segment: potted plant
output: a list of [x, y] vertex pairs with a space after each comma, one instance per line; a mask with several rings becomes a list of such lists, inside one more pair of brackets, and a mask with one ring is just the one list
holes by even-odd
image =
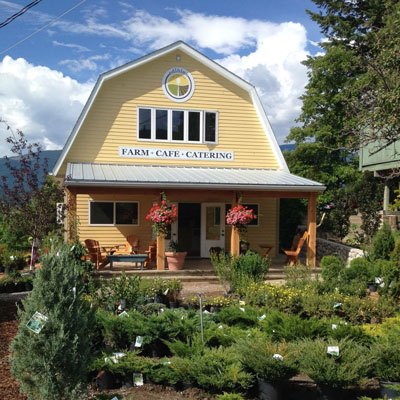
[[185, 258], [187, 254], [187, 252], [183, 251], [180, 247], [178, 242], [176, 241], [171, 240], [170, 243], [168, 250], [165, 254], [167, 261], [169, 270], [179, 270], [183, 268]]

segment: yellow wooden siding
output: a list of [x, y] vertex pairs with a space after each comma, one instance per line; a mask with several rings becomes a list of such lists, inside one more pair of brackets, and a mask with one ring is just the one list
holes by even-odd
[[[98, 240], [102, 246], [111, 246], [125, 243], [125, 238], [131, 234], [137, 234], [140, 239], [140, 252], [147, 250], [149, 242], [152, 240], [152, 234], [151, 223], [145, 219], [154, 201], [159, 200], [159, 195], [135, 194], [133, 190], [131, 194], [113, 194], [110, 190], [110, 194], [105, 193], [93, 194], [77, 194], [77, 215], [79, 219], [79, 234], [82, 241], [88, 238]], [[135, 201], [139, 202], [139, 226], [89, 226], [89, 200], [100, 201]], [[266, 243], [270, 244], [274, 247], [271, 254], [276, 254], [277, 247], [276, 238], [276, 220], [277, 216], [276, 199], [270, 198], [257, 199], [255, 196], [248, 199], [244, 198], [243, 202], [259, 203], [259, 226], [248, 227], [247, 239], [251, 244], [251, 249], [260, 253], [259, 243]], [[226, 192], [219, 192], [213, 197], [209, 196], [211, 195], [199, 193], [198, 198], [194, 201], [192, 196], [185, 197], [185, 193], [175, 194], [167, 197], [171, 202], [178, 204], [178, 202], [187, 203], [194, 202], [199, 203], [206, 202], [211, 202], [230, 203], [230, 193]], [[226, 226], [225, 242], [226, 250], [230, 251], [230, 227]]]
[[[59, 174], [65, 174], [66, 162], [83, 162], [137, 164], [195, 165], [221, 167], [233, 167], [278, 168], [278, 164], [252, 103], [248, 93], [212, 70], [187, 55], [177, 51], [148, 63], [104, 82], [68, 154]], [[218, 145], [137, 141], [137, 106], [162, 107], [178, 109], [211, 110], [218, 111]], [[179, 148], [200, 150], [234, 151], [235, 162], [226, 162], [186, 160], [165, 160], [122, 158], [117, 155], [119, 146], [132, 146], [171, 148]], [[168, 99], [163, 92], [161, 83], [163, 76], [168, 69], [176, 66], [183, 67], [191, 73], [195, 82], [195, 90], [191, 99], [183, 103], [176, 103]], [[176, 54], [181, 54], [181, 62], [176, 61]]]

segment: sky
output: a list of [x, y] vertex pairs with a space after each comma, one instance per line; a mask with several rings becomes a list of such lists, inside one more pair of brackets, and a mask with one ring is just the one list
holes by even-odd
[[[266, 112], [279, 143], [283, 143], [301, 110], [301, 96], [307, 83], [307, 68], [300, 62], [322, 51], [318, 44], [322, 38], [318, 25], [311, 20], [305, 9], [318, 11], [312, 0], [179, 0], [173, 1], [149, 0], [145, 1], [117, 0], [43, 0], [24, 14], [0, 29], [0, 119], [5, 120], [14, 129], [21, 129], [31, 142], [39, 142], [45, 150], [53, 150], [62, 148], [76, 121], [98, 77], [102, 73], [176, 41], [182, 40], [256, 86]], [[32, 0], [0, 1], [0, 24]], [[0, 156], [7, 154], [9, 149], [5, 139], [9, 134], [5, 129], [4, 124], [0, 124]], [[76, 6], [73, 10], [57, 20], [59, 16]], [[22, 41], [40, 28], [41, 30], [26, 40]]]

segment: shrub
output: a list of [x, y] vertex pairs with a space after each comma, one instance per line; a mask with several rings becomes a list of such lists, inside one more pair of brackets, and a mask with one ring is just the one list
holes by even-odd
[[332, 291], [339, 287], [340, 281], [345, 269], [343, 262], [339, 258], [335, 256], [324, 256], [321, 261], [322, 276], [324, 283], [324, 288], [329, 291]]
[[389, 260], [390, 254], [394, 249], [395, 245], [394, 241], [394, 237], [392, 233], [389, 225], [385, 223], [382, 227], [377, 233], [372, 240], [371, 257], [376, 260], [381, 259]]
[[239, 360], [239, 356], [233, 347], [226, 348], [220, 347], [221, 348], [204, 349], [203, 355], [195, 355], [188, 359], [180, 358], [176, 357], [171, 360], [171, 367], [179, 373], [180, 380], [184, 382], [188, 380], [193, 383], [209, 392], [220, 393], [223, 391], [232, 392], [237, 392], [242, 391], [250, 387], [253, 383], [253, 379], [252, 375], [244, 371], [242, 365]]
[[225, 393], [221, 395], [219, 395], [217, 396], [217, 400], [245, 400], [245, 399], [242, 395], [238, 394], [230, 393]]
[[258, 312], [255, 308], [247, 306], [240, 307], [238, 306], [232, 305], [221, 310], [215, 317], [215, 322], [223, 323], [231, 326], [235, 326], [246, 329], [248, 327], [254, 326], [257, 324], [258, 320], [257, 321]]
[[[41, 259], [41, 269], [37, 272], [34, 282], [34, 288], [31, 294], [23, 303], [24, 309], [19, 311], [20, 324], [18, 333], [12, 343], [11, 353], [12, 367], [12, 373], [20, 382], [22, 391], [26, 393], [30, 399], [66, 400], [80, 398], [86, 387], [86, 377], [87, 369], [91, 359], [91, 342], [93, 325], [93, 316], [89, 304], [83, 299], [84, 289], [84, 284], [78, 264], [68, 245], [63, 245], [59, 250], [55, 249]], [[41, 330], [37, 333], [32, 332], [27, 326], [28, 322], [37, 311], [47, 318]]]
[[286, 266], [284, 269], [285, 278], [286, 286], [293, 288], [299, 289], [303, 289], [308, 286], [312, 284], [313, 281], [312, 276], [312, 269], [310, 266], [299, 264], [301, 263], [297, 263], [292, 266]]
[[375, 344], [373, 344], [371, 351], [371, 359], [374, 365], [373, 376], [381, 380], [395, 382], [400, 382], [400, 333], [398, 330], [397, 335], [392, 335], [379, 338]]
[[257, 282], [261, 282], [268, 272], [270, 262], [267, 258], [263, 257], [256, 253], [249, 250], [244, 254], [234, 257], [220, 253], [221, 254], [211, 253], [211, 259], [222, 285], [230, 285], [234, 292], [240, 295], [244, 295], [250, 284]]
[[[317, 339], [305, 339], [291, 344], [290, 345], [291, 353], [301, 372], [306, 374], [315, 382], [320, 385], [326, 385], [332, 387], [342, 388], [351, 385], [355, 385], [359, 384], [369, 375], [371, 367], [370, 356], [368, 348], [361, 346], [353, 341], [348, 339], [338, 340], [340, 341]], [[338, 346], [340, 354], [337, 356], [327, 354], [327, 346]]]
[[390, 259], [394, 264], [399, 265], [400, 265], [400, 240], [396, 240], [394, 248], [390, 255]]
[[296, 315], [290, 315], [274, 310], [266, 313], [266, 316], [264, 320], [260, 321], [260, 327], [262, 331], [266, 332], [271, 339], [276, 342], [283, 341], [293, 341], [302, 338], [315, 338], [321, 336], [326, 336], [327, 332], [326, 324], [321, 320], [315, 319], [317, 318], [303, 319]]
[[[259, 377], [273, 383], [281, 382], [289, 379], [298, 372], [292, 363], [288, 361], [288, 347], [284, 344], [276, 344], [266, 341], [260, 337], [248, 337], [239, 340], [234, 347], [239, 355], [242, 364], [250, 371]], [[279, 358], [273, 355], [278, 355], [284, 358], [283, 359]]]
[[380, 276], [383, 280], [383, 284], [379, 288], [379, 293], [383, 295], [388, 295], [397, 298], [400, 296], [400, 264], [396, 264], [395, 262], [386, 260], [377, 260], [377, 268], [380, 272]]

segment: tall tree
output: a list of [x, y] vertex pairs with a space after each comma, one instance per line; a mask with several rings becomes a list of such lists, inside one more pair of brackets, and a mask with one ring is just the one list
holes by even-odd
[[1, 176], [0, 188], [3, 193], [0, 199], [0, 212], [3, 223], [3, 229], [9, 236], [18, 237], [29, 236], [32, 241], [32, 262], [34, 257], [34, 249], [45, 236], [58, 228], [56, 210], [56, 204], [63, 201], [63, 188], [56, 183], [52, 177], [48, 176], [48, 168], [47, 159], [41, 157], [41, 148], [39, 144], [29, 142], [20, 130], [14, 132], [8, 124], [0, 118], [0, 123], [3, 123], [11, 134], [6, 140], [11, 146], [11, 152], [16, 156], [11, 159], [6, 156], [6, 165], [12, 176], [12, 182], [8, 181], [5, 176]]

